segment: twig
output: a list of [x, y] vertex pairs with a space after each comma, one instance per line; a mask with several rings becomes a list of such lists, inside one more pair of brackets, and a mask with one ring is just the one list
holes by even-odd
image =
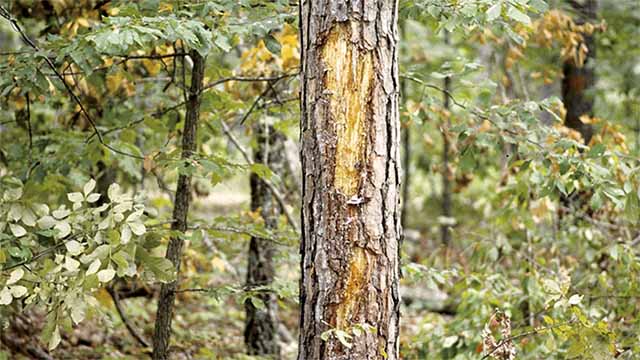
[[130, 321], [126, 315], [120, 301], [118, 290], [113, 288], [112, 286], [108, 286], [107, 289], [108, 292], [111, 296], [114, 303], [116, 309], [119, 315], [125, 326], [134, 339], [142, 346], [147, 348], [150, 347], [149, 343], [137, 330]]
[[31, 117], [30, 104], [30, 99], [28, 91], [25, 96], [26, 98], [27, 119], [28, 134], [29, 140], [29, 156], [31, 156], [32, 148], [33, 148], [32, 135]]
[[[44, 59], [47, 64], [61, 82], [73, 100], [80, 108], [80, 110], [93, 129], [101, 145], [114, 152], [129, 157], [140, 159], [144, 159], [144, 157], [133, 154], [131, 154], [115, 148], [105, 142], [95, 122], [89, 114], [80, 100], [68, 83], [66, 81], [64, 77], [57, 69], [54, 63], [49, 58], [45, 56]], [[28, 37], [17, 21], [4, 7], [0, 6], [0, 16], [4, 18], [11, 23], [14, 28], [19, 34], [22, 40], [28, 45], [36, 51], [40, 51], [36, 44]]]
[[[293, 217], [286, 205], [284, 198], [277, 188], [269, 181], [265, 179], [261, 179], [265, 184], [275, 198], [288, 221], [295, 231], [299, 233], [300, 231], [296, 222], [295, 222]], [[231, 132], [229, 127], [224, 121], [220, 121], [222, 127], [225, 134], [242, 155], [245, 160], [249, 165], [253, 165], [254, 163], [246, 150], [242, 146], [239, 142]], [[211, 123], [206, 124], [211, 128]]]
[[63, 241], [40, 252], [35, 255], [29, 259], [20, 262], [13, 265], [2, 268], [0, 272], [4, 272], [26, 265], [35, 261], [49, 254], [65, 245], [68, 242], [82, 235], [76, 235], [67, 238]]
[[495, 347], [481, 358], [481, 360], [487, 359], [498, 350], [503, 346], [511, 341], [537, 334], [550, 330], [563, 326], [571, 324], [575, 322], [575, 320], [571, 320], [566, 322], [547, 327], [535, 328], [532, 330], [502, 339], [497, 343]]
[[281, 75], [269, 77], [249, 77], [235, 76], [224, 78], [222, 78], [205, 85], [201, 91], [205, 91], [216, 86], [224, 83], [233, 81], [244, 82], [255, 82], [274, 81], [278, 81], [285, 78], [296, 76], [300, 73], [297, 72], [295, 73], [286, 73]]

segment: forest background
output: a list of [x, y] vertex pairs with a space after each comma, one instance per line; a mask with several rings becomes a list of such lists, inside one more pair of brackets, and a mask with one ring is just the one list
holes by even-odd
[[[0, 359], [144, 358], [164, 342], [158, 338], [157, 300], [175, 296], [175, 310], [168, 313], [173, 358], [296, 358], [298, 341], [302, 180], [300, 159], [300, 71], [299, 4], [291, 1], [225, 0], [199, 1], [1, 0], [0, 15]], [[640, 357], [638, 223], [640, 212], [640, 3], [634, 0], [463, 0], [457, 1], [401, 0], [397, 10], [402, 170], [401, 316], [400, 355], [407, 359], [634, 359]], [[348, 348], [372, 331], [365, 323], [348, 328], [327, 328], [322, 339]], [[175, 282], [177, 263], [181, 263], [179, 284]]]

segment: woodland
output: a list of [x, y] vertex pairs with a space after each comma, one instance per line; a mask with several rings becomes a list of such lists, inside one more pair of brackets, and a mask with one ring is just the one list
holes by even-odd
[[517, 359], [640, 359], [640, 0], [0, 0], [0, 359], [295, 359], [299, 360], [398, 359], [512, 360]]

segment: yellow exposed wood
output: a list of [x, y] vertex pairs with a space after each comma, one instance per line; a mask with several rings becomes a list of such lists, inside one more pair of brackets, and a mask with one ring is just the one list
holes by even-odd
[[347, 329], [359, 322], [361, 322], [365, 319], [359, 319], [359, 321], [353, 321], [352, 317], [356, 309], [359, 302], [365, 300], [366, 296], [365, 290], [369, 281], [373, 264], [373, 258], [369, 255], [365, 249], [358, 247], [353, 247], [349, 267], [349, 271], [344, 296], [336, 311], [336, 327], [340, 329]]
[[367, 140], [367, 119], [369, 115], [368, 107], [372, 85], [374, 80], [373, 57], [372, 52], [359, 49], [357, 45], [351, 42], [351, 27], [350, 22], [334, 26], [322, 48], [322, 58], [327, 71], [324, 80], [324, 84], [330, 99], [330, 110], [335, 124], [337, 143], [335, 162], [334, 187], [345, 195], [352, 196], [357, 194], [360, 180], [360, 173], [364, 159], [364, 150]]

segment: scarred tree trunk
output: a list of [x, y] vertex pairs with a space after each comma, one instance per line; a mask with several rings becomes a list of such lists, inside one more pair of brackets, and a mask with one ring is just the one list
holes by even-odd
[[[593, 87], [595, 83], [594, 69], [596, 56], [596, 47], [593, 35], [583, 34], [584, 40], [584, 44], [588, 50], [584, 64], [576, 64], [572, 58], [566, 60], [563, 67], [562, 94], [562, 99], [567, 112], [564, 125], [577, 131], [581, 134], [585, 144], [589, 143], [593, 134], [593, 126], [589, 123], [584, 123], [579, 119], [584, 115], [593, 116], [593, 95], [588, 93]], [[587, 0], [581, 5], [577, 4], [575, 9], [580, 14], [580, 18], [577, 23], [591, 22], [596, 20], [597, 4], [597, 0]]]
[[[401, 232], [399, 200], [399, 137], [397, 39], [397, 0], [350, 1], [330, 0], [306, 0], [301, 2], [301, 41], [303, 53], [301, 113], [301, 130], [303, 181], [301, 264], [302, 276], [300, 292], [301, 304], [300, 338], [298, 359], [384, 359], [395, 360], [399, 358], [399, 304], [398, 282], [399, 272], [398, 245]], [[350, 348], [341, 343], [333, 331], [325, 342], [320, 335], [333, 328], [353, 334]], [[359, 325], [376, 329], [355, 335], [353, 329]]]
[[[246, 319], [244, 337], [249, 355], [271, 356], [273, 358], [280, 358], [277, 336], [276, 297], [271, 293], [263, 293], [259, 297], [266, 307], [258, 308], [250, 301], [245, 302]], [[275, 274], [273, 259], [275, 251], [273, 240], [251, 237], [248, 256], [247, 284], [248, 288], [269, 285], [273, 282]], [[258, 124], [255, 127], [255, 137], [257, 145], [254, 151], [254, 162], [266, 165], [276, 174], [282, 174], [286, 169], [285, 162], [284, 135], [274, 129], [272, 125]], [[259, 212], [267, 228], [276, 229], [281, 212], [279, 205], [266, 184], [256, 174], [252, 174], [250, 179], [251, 189], [251, 210]]]
[[[186, 107], [186, 113], [182, 139], [182, 159], [188, 159], [197, 151], [197, 129], [200, 105], [200, 97], [202, 90], [204, 74], [204, 58], [195, 51], [191, 51], [189, 55], [193, 61], [192, 77]], [[172, 318], [175, 299], [175, 294], [178, 284], [178, 278], [172, 282], [163, 284], [159, 295], [153, 342], [153, 360], [168, 360]], [[191, 176], [182, 174], [178, 178], [174, 204], [172, 230], [184, 233], [187, 229], [187, 220], [191, 199]], [[175, 265], [177, 277], [179, 274], [184, 240], [180, 237], [172, 237], [167, 248], [166, 257]]]

